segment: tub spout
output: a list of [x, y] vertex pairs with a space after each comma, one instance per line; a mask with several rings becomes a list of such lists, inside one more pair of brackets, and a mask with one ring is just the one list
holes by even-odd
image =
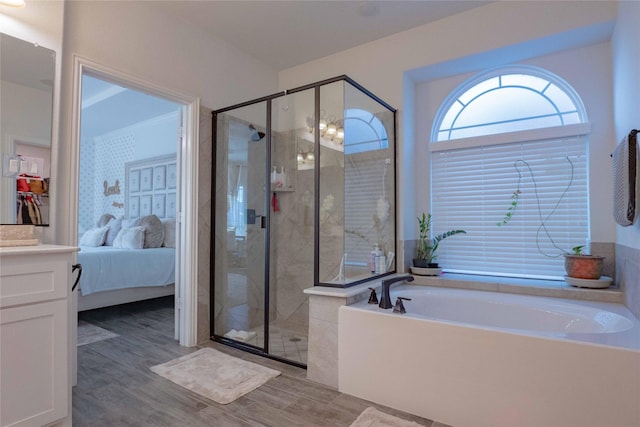
[[390, 296], [390, 288], [392, 284], [405, 281], [410, 282], [414, 280], [414, 276], [408, 274], [404, 275], [382, 280], [381, 298], [380, 299], [379, 307], [384, 309], [388, 309], [393, 307]]

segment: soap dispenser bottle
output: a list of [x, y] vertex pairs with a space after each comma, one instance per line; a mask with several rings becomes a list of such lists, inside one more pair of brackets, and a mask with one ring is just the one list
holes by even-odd
[[378, 245], [376, 245], [374, 250], [371, 251], [370, 255], [369, 264], [371, 274], [376, 272], [376, 259], [379, 255], [380, 251]]
[[371, 273], [380, 273], [385, 269], [380, 267], [381, 263], [385, 263], [384, 258], [384, 251], [380, 250], [379, 245], [376, 245], [374, 250], [371, 254]]

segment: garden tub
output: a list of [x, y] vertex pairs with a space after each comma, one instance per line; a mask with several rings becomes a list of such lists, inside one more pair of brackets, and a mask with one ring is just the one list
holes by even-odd
[[407, 313], [402, 315], [362, 302], [341, 308], [339, 320], [339, 391], [458, 427], [472, 426], [539, 427], [603, 426], [614, 427], [640, 426], [640, 323], [627, 308], [620, 304], [588, 302], [511, 294], [405, 285], [392, 287], [392, 303], [398, 295], [412, 299], [404, 302]]

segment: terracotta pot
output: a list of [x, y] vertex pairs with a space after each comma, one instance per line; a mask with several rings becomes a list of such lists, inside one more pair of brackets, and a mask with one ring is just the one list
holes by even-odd
[[599, 279], [602, 275], [605, 257], [590, 255], [571, 255], [567, 254], [565, 257], [565, 268], [566, 272], [569, 277], [584, 279], [591, 279], [595, 280]]

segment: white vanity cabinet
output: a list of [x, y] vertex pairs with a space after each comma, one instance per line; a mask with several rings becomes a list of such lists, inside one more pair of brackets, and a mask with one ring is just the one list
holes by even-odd
[[79, 248], [53, 245], [0, 248], [0, 427], [13, 426], [71, 426], [70, 340], [69, 334], [70, 324], [69, 307], [72, 283], [71, 270], [74, 253]]

